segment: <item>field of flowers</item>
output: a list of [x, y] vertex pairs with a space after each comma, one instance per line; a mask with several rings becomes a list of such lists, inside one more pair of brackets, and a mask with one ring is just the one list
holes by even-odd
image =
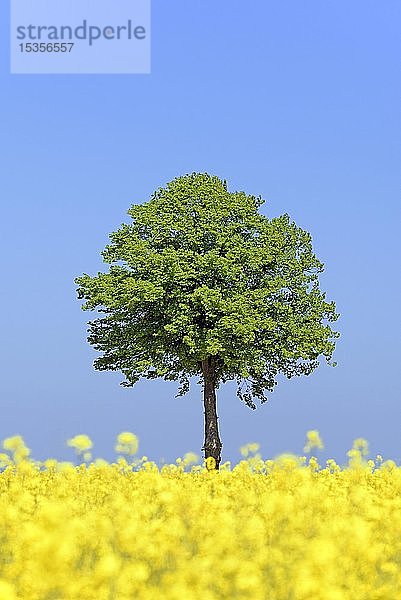
[[[175, 464], [159, 467], [145, 457], [137, 458], [138, 441], [135, 435], [125, 432], [118, 437], [116, 449], [119, 456], [114, 464], [91, 459], [91, 439], [84, 435], [77, 436], [68, 442], [78, 453], [80, 465], [52, 460], [41, 462], [32, 460], [21, 436], [4, 439], [0, 478], [0, 600], [55, 600], [130, 600], [134, 599], [199, 600], [231, 599], [304, 600], [401, 600], [401, 469], [393, 461], [367, 460], [367, 443], [359, 438], [348, 453], [348, 464], [342, 468], [330, 459], [323, 469], [315, 457], [280, 456], [274, 460], [262, 460], [257, 443], [241, 448], [243, 459], [233, 467], [227, 462], [216, 472], [212, 459], [200, 466], [196, 456], [189, 453]], [[309, 431], [305, 453], [322, 445], [317, 431]]]

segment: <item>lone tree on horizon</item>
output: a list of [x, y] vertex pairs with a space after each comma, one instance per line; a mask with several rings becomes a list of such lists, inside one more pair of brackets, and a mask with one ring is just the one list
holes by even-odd
[[213, 457], [217, 470], [220, 466], [222, 445], [219, 437], [216, 392], [222, 382], [237, 380], [237, 396], [254, 410], [254, 399], [266, 402], [265, 392], [273, 390], [279, 373], [289, 377], [310, 374], [319, 364], [319, 357], [323, 356], [330, 362], [338, 335], [327, 323], [338, 319], [334, 302], [325, 302], [325, 292], [320, 291], [318, 276], [324, 266], [313, 253], [310, 234], [296, 226], [287, 214], [270, 219], [258, 212], [263, 199], [240, 192], [229, 192], [225, 181], [205, 173], [193, 173], [175, 179], [155, 192], [147, 203], [132, 205], [128, 212], [133, 221], [110, 234], [111, 242], [102, 253], [104, 262], [110, 264], [109, 271], [92, 277], [86, 274], [76, 279], [78, 298], [86, 300], [83, 310], [97, 310], [106, 316], [90, 322], [88, 342], [103, 355], [95, 360], [94, 367], [99, 370], [121, 371], [125, 377], [124, 386], [133, 386], [140, 378], [176, 381], [180, 383], [178, 396], [188, 392], [191, 377], [198, 376], [203, 384], [205, 427], [204, 458]]

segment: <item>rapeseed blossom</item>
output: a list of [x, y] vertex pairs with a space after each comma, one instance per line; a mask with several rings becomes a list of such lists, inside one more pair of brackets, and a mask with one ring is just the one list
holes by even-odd
[[[348, 465], [340, 466], [331, 458], [321, 467], [316, 458], [286, 454], [265, 461], [259, 453], [259, 443], [242, 446], [246, 458], [232, 468], [228, 461], [217, 471], [212, 457], [197, 465], [198, 456], [192, 452], [161, 468], [147, 457], [133, 458], [138, 449], [138, 437], [124, 431], [117, 439], [116, 451], [125, 454], [112, 463], [99, 459], [77, 465], [50, 458], [42, 462], [33, 460], [20, 435], [4, 440], [0, 476], [0, 600], [144, 600], [219, 599], [268, 600], [351, 600], [363, 598], [396, 600], [401, 598], [401, 468], [393, 460], [368, 459], [368, 443], [360, 437], [348, 452]], [[91, 439], [81, 434], [67, 442], [83, 457], [93, 446]], [[310, 431], [306, 442], [320, 449], [320, 436]]]
[[138, 450], [139, 443], [136, 435], [130, 432], [121, 432], [117, 437], [117, 443], [115, 446], [115, 450], [118, 452], [129, 455], [135, 455]]
[[82, 455], [83, 460], [89, 462], [93, 456], [88, 450], [93, 447], [92, 441], [87, 435], [83, 434], [79, 434], [72, 438], [67, 441], [67, 445], [71, 447], [75, 448], [77, 455]]
[[254, 454], [259, 450], [260, 446], [258, 443], [248, 443], [240, 448], [241, 455], [244, 457], [248, 457], [250, 453], [251, 454]]
[[84, 434], [80, 434], [68, 440], [67, 441], [67, 445], [72, 447], [74, 448], [79, 452], [83, 452], [93, 447], [93, 444], [91, 440], [88, 436]]
[[307, 442], [303, 449], [303, 451], [309, 453], [313, 448], [322, 449], [324, 448], [323, 443], [317, 430], [309, 430], [307, 433]]
[[[19, 435], [7, 438], [3, 441], [2, 445], [4, 449], [10, 451], [12, 454], [12, 458], [13, 462], [17, 463], [24, 460], [29, 456], [31, 452], [29, 448], [27, 448], [22, 437]], [[0, 455], [2, 462], [7, 462], [8, 458], [7, 455], [1, 454]]]

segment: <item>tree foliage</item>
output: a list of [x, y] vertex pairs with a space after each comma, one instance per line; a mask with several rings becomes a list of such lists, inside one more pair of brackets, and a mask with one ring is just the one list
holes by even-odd
[[110, 265], [108, 272], [92, 277], [86, 274], [76, 279], [79, 298], [85, 300], [83, 310], [97, 310], [105, 315], [89, 323], [89, 341], [102, 355], [95, 360], [94, 367], [100, 370], [119, 370], [126, 376], [122, 385], [132, 386], [141, 378], [180, 381], [179, 395], [188, 392], [190, 378], [201, 374], [201, 361], [208, 357], [214, 357], [216, 387], [229, 380], [236, 380], [238, 396], [251, 408], [256, 408], [253, 399], [266, 400], [265, 391], [272, 391], [279, 373], [289, 377], [310, 373], [318, 366], [321, 355], [330, 363], [337, 335], [328, 324], [338, 318], [334, 302], [326, 302], [325, 295], [319, 288], [318, 276], [324, 266], [313, 253], [310, 234], [295, 225], [286, 214], [270, 220], [259, 212], [263, 199], [241, 192], [229, 192], [225, 181], [207, 174], [194, 173], [176, 179], [154, 193], [148, 202], [131, 206], [128, 213], [133, 220], [110, 235], [110, 243], [102, 253], [104, 262]]

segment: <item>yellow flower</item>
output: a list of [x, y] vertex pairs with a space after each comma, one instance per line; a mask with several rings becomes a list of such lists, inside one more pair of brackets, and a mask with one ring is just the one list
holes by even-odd
[[242, 456], [247, 457], [251, 452], [251, 454], [255, 454], [259, 449], [260, 448], [260, 444], [256, 443], [248, 443], [240, 448], [240, 452]]
[[311, 457], [309, 460], [309, 468], [313, 471], [318, 471], [320, 466], [318, 462], [316, 457], [312, 456]]
[[117, 439], [118, 443], [123, 444], [129, 444], [134, 443], [138, 440], [137, 439], [136, 435], [131, 432], [121, 432], [117, 437]]
[[25, 446], [24, 440], [23, 440], [22, 436], [18, 435], [15, 436], [7, 438], [3, 441], [3, 448], [6, 450], [16, 451], [18, 449]]
[[2, 453], [0, 453], [0, 468], [3, 467], [5, 467], [13, 463], [12, 462], [12, 461], [8, 454]]
[[205, 464], [208, 471], [215, 470], [216, 466], [216, 461], [214, 457], [210, 456], [205, 459]]
[[93, 447], [93, 444], [91, 440], [88, 436], [84, 434], [80, 434], [72, 438], [67, 441], [67, 445], [71, 447], [75, 448], [78, 453], [84, 452], [84, 451], [88, 450]]
[[192, 452], [189, 452], [184, 455], [184, 461], [185, 465], [197, 464], [199, 460], [199, 456], [196, 454]]
[[254, 454], [259, 450], [260, 446], [260, 444], [256, 443], [250, 443], [249, 442], [248, 447], [249, 452]]
[[314, 448], [323, 449], [323, 443], [317, 430], [309, 430], [307, 433], [307, 442], [303, 449], [303, 451], [308, 453]]
[[139, 445], [139, 441], [136, 435], [130, 432], [121, 432], [117, 437], [117, 443], [115, 446], [115, 450], [121, 453], [131, 455], [135, 455], [138, 450]]
[[353, 448], [360, 451], [362, 455], [367, 455], [368, 453], [368, 442], [363, 438], [358, 438], [354, 440], [353, 444]]
[[[112, 596], [122, 600], [137, 598], [262, 598], [266, 597], [266, 572], [268, 576], [269, 598], [296, 598], [300, 600], [333, 600], [369, 598], [400, 598], [401, 574], [398, 558], [401, 554], [401, 513], [400, 509], [401, 469], [394, 461], [362, 461], [367, 445], [358, 438], [350, 451], [351, 465], [342, 467], [330, 458], [322, 469], [316, 459], [287, 454], [263, 462], [253, 455], [231, 469], [222, 464], [218, 473], [213, 456], [187, 472], [183, 467], [195, 460], [195, 455], [188, 453], [175, 464], [165, 465], [160, 469], [145, 456], [134, 461], [121, 457], [111, 464], [101, 459], [75, 466], [50, 459], [38, 463], [22, 452], [18, 465], [6, 454], [0, 455], [0, 461], [11, 463], [0, 474], [0, 530], [6, 533], [2, 538], [2, 568], [0, 580], [0, 600], [59, 598], [102, 599]], [[24, 447], [23, 440], [15, 436], [6, 444], [14, 456]], [[117, 441], [121, 446], [129, 446], [136, 441], [131, 435]], [[217, 563], [212, 586], [205, 592], [210, 580], [209, 574]], [[78, 442], [79, 453], [84, 457], [90, 450]], [[247, 444], [247, 452], [256, 452], [256, 446]]]

